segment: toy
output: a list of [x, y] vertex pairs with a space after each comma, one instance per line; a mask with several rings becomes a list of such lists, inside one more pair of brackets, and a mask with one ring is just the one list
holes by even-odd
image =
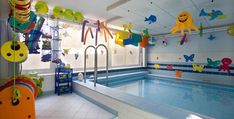
[[82, 23], [84, 19], [84, 18], [83, 14], [79, 11], [75, 11], [77, 12], [74, 12], [74, 18], [76, 22]]
[[84, 77], [82, 73], [78, 73], [78, 80], [82, 80], [81, 81], [85, 78]]
[[184, 30], [187, 29], [189, 34], [190, 32], [191, 34], [191, 30], [199, 31], [197, 30], [199, 30], [198, 27], [193, 24], [193, 20], [192, 16], [189, 12], [185, 11], [182, 11], [177, 17], [176, 21], [176, 25], [171, 29], [171, 33], [173, 34], [177, 32], [179, 30], [181, 31], [181, 35], [184, 35]]
[[0, 118], [3, 119], [26, 119], [24, 118], [36, 119], [35, 108], [35, 100], [32, 92], [28, 86], [23, 84], [16, 84], [15, 87], [17, 89], [20, 91], [20, 97], [15, 100], [17, 101], [12, 100], [12, 92], [13, 86], [10, 86], [5, 88], [1, 91], [0, 92], [1, 93], [0, 98], [0, 111]]
[[147, 18], [146, 16], [145, 18], [145, 22], [149, 22], [149, 24], [153, 23], [157, 21], [157, 19], [155, 15], [151, 15]]
[[150, 37], [148, 43], [149, 45], [147, 46], [155, 46], [156, 42], [156, 38], [154, 37]]
[[97, 45], [98, 35], [99, 30], [100, 32], [100, 22], [101, 21], [97, 20], [96, 25], [97, 25], [96, 32], [95, 41], [95, 45]]
[[184, 55], [185, 61], [187, 62], [191, 61], [192, 62], [195, 60], [193, 60], [195, 56], [195, 54], [191, 54], [190, 56], [186, 55]]
[[160, 67], [160, 65], [159, 64], [155, 64], [152, 66], [156, 69], [159, 69]]
[[113, 37], [109, 30], [104, 24], [104, 22], [100, 22], [100, 30], [101, 28], [104, 32], [105, 40], [106, 43], [107, 41], [106, 32], [107, 32], [109, 36], [113, 39]]
[[34, 27], [37, 19], [36, 17], [37, 17], [34, 12], [30, 11], [29, 16], [30, 14], [29, 20], [28, 20], [25, 22], [21, 22], [17, 20], [13, 15], [12, 17], [13, 13], [10, 13], [10, 15], [8, 19], [8, 22], [15, 32], [25, 33], [29, 33]]
[[87, 37], [89, 31], [90, 33], [92, 38], [94, 38], [93, 33], [91, 28], [89, 27], [86, 31], [85, 33], [84, 42], [83, 42], [85, 46], [86, 43], [86, 41]]
[[42, 49], [43, 50], [51, 50], [51, 41], [47, 40], [43, 41], [41, 42], [43, 42]]
[[140, 44], [141, 47], [145, 48], [148, 44], [148, 42], [149, 36], [142, 36], [142, 40]]
[[132, 44], [130, 45], [138, 46], [138, 43], [142, 41], [142, 36], [140, 34], [132, 33], [130, 38], [126, 39], [124, 39], [123, 44], [126, 45]]
[[218, 67], [220, 64], [220, 60], [211, 61], [213, 60], [211, 58], [207, 58], [207, 60], [208, 66], [213, 67]]
[[194, 71], [202, 72], [204, 68], [204, 65], [202, 65], [192, 64], [193, 68], [193, 72]]
[[116, 33], [116, 36], [115, 43], [121, 46], [124, 46], [124, 40], [129, 38], [130, 33], [125, 31], [121, 31], [119, 29]]
[[65, 9], [59, 6], [55, 6], [53, 9], [53, 16], [56, 18], [63, 18], [63, 16]]
[[166, 65], [167, 70], [173, 70], [173, 65]]
[[74, 14], [73, 16], [73, 11], [70, 9], [65, 9], [64, 13], [63, 14], [63, 18], [69, 20], [74, 21], [75, 19]]
[[200, 25], [200, 29], [199, 29], [200, 31], [199, 34], [201, 38], [203, 35], [204, 30], [203, 32], [203, 26], [201, 22]]
[[229, 26], [227, 29], [227, 34], [231, 36], [234, 36], [234, 26]]
[[88, 32], [90, 31], [91, 35], [92, 39], [93, 38], [93, 34], [91, 28], [89, 27], [86, 32], [84, 36], [85, 28], [86, 24], [90, 22], [88, 20], [84, 20], [83, 23], [82, 28], [81, 41], [81, 42], [85, 43], [83, 44], [85, 45]]
[[148, 29], [144, 29], [146, 30], [143, 30], [143, 36], [149, 36], [149, 34]]
[[230, 68], [231, 63], [232, 65], [232, 59], [228, 58], [223, 58], [221, 61], [222, 64], [220, 66], [218, 71], [222, 71], [220, 70], [227, 71], [229, 73], [231, 73]]
[[211, 21], [217, 19], [223, 19], [227, 17], [226, 14], [225, 16], [221, 10], [213, 10], [209, 13], [205, 12], [204, 8], [203, 10], [202, 8], [199, 15], [201, 18], [203, 16], [210, 17], [209, 21], [210, 20]]
[[211, 42], [212, 41], [216, 38], [214, 35], [210, 34], [208, 38]]
[[3, 44], [1, 48], [1, 53], [3, 58], [10, 62], [21, 62], [25, 61], [28, 55], [28, 51], [29, 53], [27, 46], [21, 42], [17, 40], [15, 41], [8, 41]]
[[132, 25], [131, 21], [130, 23], [126, 24], [123, 25], [124, 31], [128, 30], [131, 34]]
[[35, 9], [38, 14], [43, 15], [47, 14], [49, 9], [47, 4], [46, 3], [42, 1], [38, 1], [35, 5]]

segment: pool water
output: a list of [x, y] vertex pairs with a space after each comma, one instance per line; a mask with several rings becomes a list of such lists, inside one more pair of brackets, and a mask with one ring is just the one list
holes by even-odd
[[173, 79], [165, 79], [159, 78], [153, 77], [155, 78], [150, 78], [139, 80], [127, 82], [116, 83], [113, 85], [110, 81], [110, 86], [117, 89], [121, 90], [130, 94], [142, 97], [152, 102], [157, 101], [161, 103], [167, 104], [198, 113], [219, 119], [234, 119], [234, 87], [230, 87], [218, 85], [208, 84], [189, 81], [184, 81]]

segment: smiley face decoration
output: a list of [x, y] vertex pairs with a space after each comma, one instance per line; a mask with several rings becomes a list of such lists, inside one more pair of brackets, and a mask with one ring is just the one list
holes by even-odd
[[6, 42], [2, 45], [1, 50], [1, 54], [3, 58], [10, 62], [22, 62], [26, 60], [28, 55], [28, 51], [29, 53], [27, 46], [21, 42], [19, 41], [9, 41], [7, 42]]
[[177, 17], [175, 26], [171, 29], [171, 33], [173, 34], [177, 32], [179, 30], [181, 31], [181, 35], [184, 35], [184, 30], [187, 29], [189, 34], [190, 32], [191, 34], [191, 30], [199, 31], [197, 30], [199, 30], [198, 27], [193, 24], [193, 21], [192, 16], [189, 12], [185, 11], [182, 11]]

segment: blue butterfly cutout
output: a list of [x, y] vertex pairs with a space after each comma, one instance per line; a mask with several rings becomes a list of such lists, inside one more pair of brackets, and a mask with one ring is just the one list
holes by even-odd
[[211, 41], [214, 40], [216, 37], [214, 35], [210, 34], [211, 35], [207, 38]]
[[191, 54], [190, 56], [186, 55], [184, 55], [185, 61], [187, 62], [191, 61], [192, 62], [195, 60], [193, 60], [195, 56], [195, 54]]

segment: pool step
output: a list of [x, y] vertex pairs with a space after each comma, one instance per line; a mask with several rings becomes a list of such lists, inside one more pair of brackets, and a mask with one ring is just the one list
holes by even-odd
[[[145, 78], [147, 73], [146, 71], [140, 71], [142, 72], [137, 72], [129, 73], [114, 75], [108, 76], [109, 80], [108, 78], [108, 84], [120, 83], [124, 81], [124, 82], [139, 80]], [[104, 76], [102, 77], [98, 77], [97, 82], [100, 84], [105, 84], [106, 82], [106, 77]]]

